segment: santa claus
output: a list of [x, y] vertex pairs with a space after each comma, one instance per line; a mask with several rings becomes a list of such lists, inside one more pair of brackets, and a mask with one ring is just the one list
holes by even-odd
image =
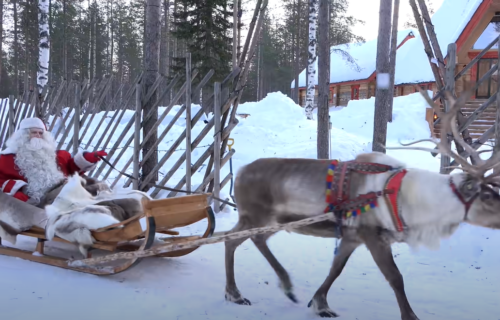
[[73, 157], [65, 150], [56, 150], [56, 143], [51, 133], [47, 131], [44, 123], [38, 118], [26, 118], [21, 121], [19, 129], [6, 141], [7, 148], [0, 153], [0, 186], [2, 191], [22, 201], [37, 205], [47, 191], [67, 177], [76, 173], [82, 174], [95, 168], [100, 156], [107, 156], [106, 152], [102, 151], [94, 152], [79, 152]]

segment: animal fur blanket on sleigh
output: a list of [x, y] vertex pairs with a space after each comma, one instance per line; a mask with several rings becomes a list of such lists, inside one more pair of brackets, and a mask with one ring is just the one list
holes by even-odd
[[51, 240], [56, 236], [73, 243], [78, 246], [81, 253], [86, 257], [88, 248], [94, 244], [95, 240], [91, 235], [91, 231], [118, 223], [143, 212], [141, 200], [145, 197], [151, 199], [148, 195], [142, 192], [134, 190], [123, 190], [115, 192], [104, 190], [94, 196], [84, 188], [85, 180], [76, 174], [68, 178], [68, 179], [52, 203], [45, 206], [44, 210], [32, 206], [7, 195], [1, 195], [9, 199], [7, 208], [2, 204], [0, 211], [0, 236], [15, 245], [17, 235], [33, 226], [45, 228], [47, 240]]

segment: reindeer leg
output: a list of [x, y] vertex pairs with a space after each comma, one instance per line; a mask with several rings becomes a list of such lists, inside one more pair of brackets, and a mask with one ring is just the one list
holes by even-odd
[[340, 275], [348, 260], [357, 247], [361, 245], [361, 242], [357, 239], [351, 237], [346, 233], [342, 239], [338, 249], [338, 253], [334, 258], [332, 266], [328, 275], [324, 282], [318, 289], [310, 302], [309, 301], [308, 307], [312, 306], [315, 313], [322, 317], [334, 318], [339, 316], [334, 311], [330, 309], [327, 300], [327, 296], [328, 292], [336, 278]]
[[363, 232], [359, 234], [363, 239], [368, 249], [371, 253], [377, 265], [393, 289], [396, 296], [397, 301], [400, 308], [402, 320], [420, 320], [415, 314], [412, 309], [405, 294], [403, 278], [393, 258], [391, 244], [387, 242], [375, 232], [368, 231], [370, 232]]
[[267, 244], [267, 240], [275, 233], [270, 233], [268, 234], [262, 234], [254, 236], [251, 238], [254, 243], [258, 249], [266, 259], [274, 270], [279, 278], [281, 283], [281, 287], [287, 297], [291, 300], [296, 303], [298, 302], [294, 293], [293, 292], [293, 287], [288, 273], [273, 254]]
[[[246, 240], [249, 238], [247, 237], [233, 240], [229, 240], [225, 242], [225, 256], [226, 278], [226, 286], [225, 299], [234, 303], [242, 305], [251, 305], [251, 302], [247, 299], [242, 297], [238, 289], [235, 281], [234, 268], [234, 254], [237, 247]], [[248, 224], [242, 219], [240, 219], [236, 226], [228, 232], [233, 232], [240, 231], [248, 229]]]

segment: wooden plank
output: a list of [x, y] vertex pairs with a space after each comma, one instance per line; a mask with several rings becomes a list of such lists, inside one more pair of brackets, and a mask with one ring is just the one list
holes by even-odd
[[185, 141], [186, 149], [186, 191], [191, 191], [191, 138], [192, 131], [191, 124], [192, 117], [191, 108], [191, 93], [192, 95], [191, 86], [191, 54], [189, 51], [186, 55], [186, 80], [187, 82], [185, 98], [186, 100], [185, 104], [186, 108], [186, 137]]
[[138, 83], [136, 86], [136, 105], [134, 135], [134, 146], [133, 163], [134, 161], [133, 170], [133, 175], [136, 180], [134, 180], [133, 189], [137, 190], [139, 186], [139, 167], [140, 139], [141, 117], [142, 111], [141, 94], [142, 90], [142, 86]]
[[205, 195], [203, 201], [199, 201], [190, 203], [178, 204], [152, 208], [150, 209], [153, 216], [169, 215], [182, 214], [187, 212], [200, 210], [204, 210], [208, 205], [207, 197]]
[[[21, 235], [27, 236], [39, 239], [47, 240], [45, 233], [45, 230], [37, 227], [34, 227], [21, 233]], [[114, 251], [116, 248], [116, 244], [95, 243], [92, 247], [94, 248], [103, 250], [108, 251]], [[72, 243], [66, 240], [56, 236], [51, 241], [75, 245], [75, 244]]]
[[[139, 169], [145, 161], [154, 153], [156, 148], [170, 129], [174, 124], [176, 120], [172, 120], [167, 127], [156, 141], [146, 155], [143, 155], [142, 160], [139, 164]], [[164, 111], [158, 120], [155, 124], [154, 128], [157, 128], [161, 123], [161, 122], [169, 113], [183, 93], [181, 87], [181, 92], [178, 92], [167, 108]], [[132, 141], [133, 139], [133, 135], [131, 135], [116, 158], [112, 164], [115, 166], [121, 157], [125, 154], [126, 150]], [[146, 122], [153, 114], [155, 109], [158, 105], [162, 99], [157, 99], [151, 110], [143, 118], [141, 124], [141, 129]], [[141, 142], [139, 148], [141, 151], [144, 147], [145, 143], [152, 135], [147, 133]], [[129, 159], [125, 166], [121, 171], [125, 173], [127, 169], [133, 161], [133, 156], [129, 158]], [[114, 187], [122, 175], [120, 173], [115, 179], [111, 186]], [[106, 179], [112, 171], [112, 168], [109, 168], [107, 173], [103, 177], [103, 179]], [[167, 89], [170, 91], [174, 85], [174, 81], [172, 81]], [[124, 131], [124, 132], [128, 131], [129, 126], [132, 122], [130, 120]], [[117, 142], [124, 138], [121, 135]], [[101, 166], [107, 165], [104, 162]], [[162, 94], [161, 98], [165, 96]], [[177, 80], [174, 79], [176, 84]], [[117, 145], [115, 142], [115, 146]]]
[[[448, 61], [446, 65], [445, 84], [445, 90], [453, 93], [455, 88], [454, 76], [456, 64], [456, 43], [452, 43], [448, 45]], [[450, 157], [446, 155], [442, 154], [441, 157], [441, 164], [440, 173], [447, 174], [452, 171], [446, 167], [450, 167]], [[451, 140], [449, 136], [452, 132], [442, 132], [441, 135], [442, 139], [447, 139], [447, 144], [451, 146]], [[449, 101], [445, 99], [445, 112], [449, 112]]]
[[[192, 168], [192, 172], [196, 172], [199, 168], [208, 157], [213, 154], [214, 143], [212, 143], [209, 148], [205, 150], [205, 151], [195, 163]], [[159, 183], [161, 185], [165, 185], [168, 181], [175, 173], [176, 171], [182, 163], [184, 157], [180, 157], [165, 176]], [[229, 134], [230, 132], [236, 125], [235, 123], [231, 123], [227, 128], [225, 128], [222, 134], [222, 138]], [[176, 185], [175, 189], [180, 189], [185, 181], [185, 177]], [[157, 187], [151, 194], [152, 197], [156, 197], [158, 193], [161, 189]], [[167, 197], [172, 197], [177, 193], [172, 191]], [[199, 192], [200, 190], [198, 187], [195, 192]], [[197, 141], [196, 139], [194, 143]]]
[[[204, 180], [198, 187], [195, 191], [195, 192], [199, 192], [202, 190], [213, 180], [214, 176], [214, 171], [212, 171]], [[234, 154], [235, 153], [235, 149], [231, 149], [222, 160], [221, 162], [221, 166], [224, 166]]]
[[[494, 128], [495, 132], [495, 142], [494, 147], [493, 154], [500, 152], [500, 78], [497, 74], [497, 91], [495, 95], [496, 99], [496, 116]], [[498, 46], [497, 51], [498, 55], [497, 62], [497, 66], [499, 65], [500, 61], [500, 38], [499, 36], [497, 40]], [[500, 170], [498, 167], [494, 169], [494, 173], [496, 173]]]
[[[73, 156], [75, 156], [78, 152], [79, 143], [80, 123], [81, 101], [81, 90], [79, 82], [75, 82], [74, 91], [75, 96], [74, 97], [74, 106], [75, 110], [73, 124], [73, 129], [74, 127], [73, 134]], [[70, 145], [68, 145], [69, 149]]]
[[[173, 126], [179, 117], [184, 113], [185, 105], [182, 105], [178, 112], [164, 130], [157, 140], [157, 144], [155, 144], [155, 148], [161, 142]], [[212, 68], [205, 76], [201, 81], [195, 88], [192, 93], [192, 97], [199, 92], [203, 87], [210, 79], [214, 75], [214, 71]], [[124, 172], [128, 169], [132, 161], [132, 157], [129, 160], [121, 171]], [[165, 114], [169, 113], [174, 104], [175, 103], [171, 102], [164, 112]], [[130, 178], [125, 182], [124, 187], [128, 187], [131, 182]], [[152, 150], [143, 157], [146, 159], [152, 154]], [[196, 124], [196, 120], [195, 122], [193, 118], [193, 123]], [[116, 179], [113, 185], [118, 181]], [[117, 176], [121, 178], [121, 175]], [[163, 99], [164, 94], [161, 98]]]
[[5, 98], [3, 101], [2, 99], [2, 103], [0, 106], [1, 110], [0, 123], [1, 130], [0, 135], [0, 149], [1, 151], [7, 139], [4, 139], [4, 136], [7, 131], [7, 129], [9, 125], [9, 106], [10, 102], [8, 102]]
[[208, 194], [193, 194], [179, 197], [171, 198], [160, 199], [148, 200], [143, 203], [143, 206], [147, 209], [159, 208], [164, 207], [180, 205], [187, 204], [193, 204], [200, 203], [206, 206], [208, 205], [207, 198]]
[[9, 138], [14, 132], [14, 124], [15, 126], [14, 119], [15, 112], [14, 105], [14, 97], [15, 96], [11, 95], [9, 97]]
[[192, 224], [207, 218], [206, 208], [196, 210], [181, 212], [173, 212], [169, 214], [164, 214], [161, 207], [150, 211], [155, 218], [155, 223], [158, 228], [166, 228], [171, 229], [184, 227]]
[[[214, 191], [214, 196], [218, 198], [220, 197], [220, 180], [221, 158], [221, 152], [220, 148], [221, 142], [221, 85], [217, 81], [214, 85], [214, 129], [215, 133], [214, 138], [214, 184], [215, 182]], [[214, 200], [214, 212], [219, 214], [220, 210], [220, 204], [218, 200]]]
[[97, 240], [101, 242], [114, 242], [116, 243], [122, 241], [127, 241], [136, 239], [143, 234], [144, 231], [139, 220], [135, 220], [125, 225], [121, 228], [112, 229], [100, 232], [92, 232], [92, 236]]
[[467, 117], [465, 123], [464, 123], [459, 127], [459, 131], [460, 133], [464, 130], [468, 128], [482, 113], [485, 110], [492, 104], [497, 100], [497, 95], [493, 95], [485, 102], [470, 115]]

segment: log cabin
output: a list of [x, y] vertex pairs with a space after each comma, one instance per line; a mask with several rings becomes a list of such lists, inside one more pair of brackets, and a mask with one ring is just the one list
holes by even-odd
[[[455, 75], [459, 72], [496, 38], [500, 33], [500, 0], [444, 0], [440, 7], [431, 18], [443, 56], [447, 55], [447, 48], [450, 43], [457, 43], [457, 65]], [[361, 44], [355, 43], [332, 46], [330, 52], [330, 94], [329, 101], [330, 107], [346, 106], [350, 100], [368, 99], [375, 95], [376, 81], [376, 52], [377, 38]], [[398, 44], [396, 56], [395, 83], [394, 97], [406, 95], [416, 92], [415, 85], [436, 93], [437, 89], [428, 58], [424, 51], [423, 43], [418, 30], [408, 29], [398, 31]], [[456, 81], [455, 86], [457, 94], [473, 85], [479, 79], [498, 61], [498, 45], [494, 45], [466, 74]], [[489, 79], [480, 85], [467, 108], [462, 109], [466, 116], [471, 113], [482, 103], [496, 93], [496, 82]], [[493, 123], [491, 106], [484, 112], [482, 116], [471, 125], [470, 130], [472, 138], [477, 137], [490, 127]], [[305, 107], [306, 87], [306, 68], [299, 74], [299, 104]], [[347, 52], [355, 60], [357, 64], [349, 63], [342, 51]], [[291, 88], [295, 88], [295, 81], [291, 81]], [[318, 89], [316, 85], [316, 97]]]

